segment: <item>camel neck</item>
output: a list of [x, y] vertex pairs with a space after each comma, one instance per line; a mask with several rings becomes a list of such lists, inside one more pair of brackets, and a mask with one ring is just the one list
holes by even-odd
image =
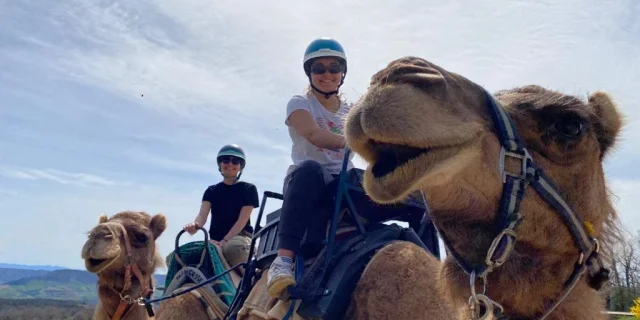
[[[546, 312], [551, 303], [555, 303], [565, 292], [565, 284], [574, 270], [576, 257], [564, 252], [550, 254], [525, 243], [517, 243], [514, 252], [504, 264], [487, 275], [487, 289], [486, 296], [502, 305], [509, 319], [536, 319]], [[467, 224], [454, 221], [441, 221], [433, 220], [442, 226], [443, 232], [456, 252], [466, 261], [471, 264], [482, 264], [494, 235], [489, 231], [495, 228], [489, 224]], [[603, 301], [596, 291], [589, 288], [583, 276], [576, 286], [547, 319], [594, 319], [593, 315], [598, 313], [597, 306], [602, 305]], [[460, 302], [467, 302], [470, 296], [469, 275], [462, 270], [453, 259], [446, 259], [444, 263], [450, 278], [446, 281], [451, 284], [450, 290]], [[482, 292], [482, 280], [477, 280], [476, 292]], [[575, 314], [584, 314], [585, 318], [576, 317]], [[592, 314], [588, 314], [583, 311], [588, 309]], [[450, 216], [459, 216], [452, 213]]]
[[[101, 277], [98, 280], [98, 297], [103, 309], [109, 315], [109, 319], [114, 314], [122, 301], [121, 296], [128, 296], [132, 299], [136, 299], [139, 298], [144, 289], [138, 279], [134, 275], [131, 280], [131, 286], [126, 292], [122, 292], [124, 285], [124, 275], [117, 272], [113, 272], [105, 279], [113, 279], [116, 281], [108, 281]], [[133, 303], [130, 307], [130, 312], [138, 313], [139, 312], [137, 304]], [[143, 275], [147, 281], [151, 281], [150, 276]]]

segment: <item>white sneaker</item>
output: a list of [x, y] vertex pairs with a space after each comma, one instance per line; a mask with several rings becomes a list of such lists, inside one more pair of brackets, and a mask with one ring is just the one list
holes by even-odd
[[272, 262], [268, 272], [268, 277], [267, 290], [270, 297], [275, 298], [279, 298], [285, 289], [290, 286], [295, 285], [295, 280], [293, 272], [293, 267], [291, 263], [288, 263], [282, 260], [282, 257], [276, 257], [273, 262]]

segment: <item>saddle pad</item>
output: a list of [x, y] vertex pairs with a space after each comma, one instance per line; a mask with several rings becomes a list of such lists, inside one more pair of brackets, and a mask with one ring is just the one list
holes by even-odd
[[[186, 266], [195, 267], [200, 263], [202, 253], [206, 245], [209, 249], [209, 256], [198, 269], [200, 270], [205, 277], [210, 278], [226, 271], [229, 267], [225, 265], [224, 260], [214, 244], [210, 243], [204, 243], [204, 241], [195, 241], [184, 244], [178, 248], [179, 256]], [[220, 298], [228, 305], [230, 305], [236, 293], [236, 285], [229, 273], [219, 278], [212, 286], [214, 290], [217, 294], [224, 293], [230, 293], [230, 295], [224, 295]], [[183, 268], [175, 258], [175, 252], [172, 252], [167, 259], [170, 261], [168, 265], [168, 271], [165, 280], [165, 288], [169, 287], [177, 272]]]
[[[216, 249], [218, 253], [218, 257], [219, 257], [224, 269], [227, 270], [231, 268], [225, 258], [221, 247], [216, 245], [213, 245]], [[229, 275], [235, 288], [237, 288], [241, 280], [241, 276], [236, 272], [231, 272], [227, 275]]]

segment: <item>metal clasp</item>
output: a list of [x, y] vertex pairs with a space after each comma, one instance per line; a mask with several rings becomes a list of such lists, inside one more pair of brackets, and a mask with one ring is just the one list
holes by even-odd
[[469, 285], [470, 284], [471, 297], [474, 301], [474, 303], [478, 303], [478, 299], [475, 297], [477, 296], [475, 288], [475, 283], [476, 279], [482, 279], [483, 281], [483, 288], [482, 295], [486, 294], [487, 288], [487, 279], [484, 277], [481, 278], [476, 276], [476, 272], [475, 270], [471, 272]]
[[[492, 270], [497, 267], [501, 266], [506, 260], [510, 254], [514, 247], [515, 243], [517, 239], [517, 233], [513, 229], [507, 228], [501, 231], [494, 239], [492, 243], [487, 252], [487, 255], [485, 259], [485, 265]], [[504, 253], [500, 256], [498, 260], [494, 261], [492, 259], [502, 239], [507, 236], [511, 236], [513, 238], [513, 242], [510, 247], [506, 248]]]
[[[511, 176], [519, 179], [526, 180], [527, 168], [527, 160], [531, 159], [530, 155], [526, 149], [523, 148], [524, 154], [519, 154], [514, 152], [508, 151], [502, 146], [500, 151], [499, 168], [502, 173], [503, 183], [506, 183], [506, 177]], [[506, 172], [505, 167], [506, 157], [514, 158], [521, 162], [520, 168], [522, 172], [518, 173]]]
[[504, 310], [503, 306], [492, 300], [483, 294], [476, 295], [476, 301], [472, 298], [469, 299], [470, 320], [497, 320], [495, 313], [496, 308], [499, 309], [499, 313], [502, 314]]
[[[492, 320], [496, 319], [494, 310], [497, 307], [502, 314], [504, 310], [500, 304], [492, 300], [486, 296], [487, 290], [487, 280], [485, 276], [480, 278], [476, 276], [476, 272], [475, 270], [471, 272], [470, 279], [470, 285], [471, 295], [468, 302], [468, 305], [470, 313], [470, 320]], [[475, 283], [476, 279], [483, 279], [483, 290], [482, 294], [477, 294], [475, 288]]]

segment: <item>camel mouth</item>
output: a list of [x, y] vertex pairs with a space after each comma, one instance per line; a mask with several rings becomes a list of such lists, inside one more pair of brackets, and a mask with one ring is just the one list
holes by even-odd
[[423, 146], [419, 147], [398, 143], [388, 143], [369, 139], [365, 144], [353, 144], [353, 150], [361, 155], [369, 164], [365, 172], [363, 183], [365, 189], [373, 200], [380, 203], [397, 203], [414, 191], [423, 187], [421, 181], [427, 181], [431, 187], [441, 184], [452, 176], [451, 172], [455, 172], [467, 161], [473, 156], [467, 152], [473, 152], [476, 148], [472, 148], [477, 139], [468, 140], [464, 142], [431, 146]]
[[433, 149], [431, 148], [420, 148], [403, 145], [379, 142], [371, 140], [368, 144], [371, 151], [375, 154], [376, 159], [372, 164], [371, 171], [374, 177], [378, 179], [387, 176], [406, 164], [410, 161], [419, 157], [427, 153]]
[[86, 269], [90, 272], [97, 273], [103, 270], [109, 266], [115, 259], [105, 259], [87, 258], [89, 259], [85, 259], [85, 265]]

